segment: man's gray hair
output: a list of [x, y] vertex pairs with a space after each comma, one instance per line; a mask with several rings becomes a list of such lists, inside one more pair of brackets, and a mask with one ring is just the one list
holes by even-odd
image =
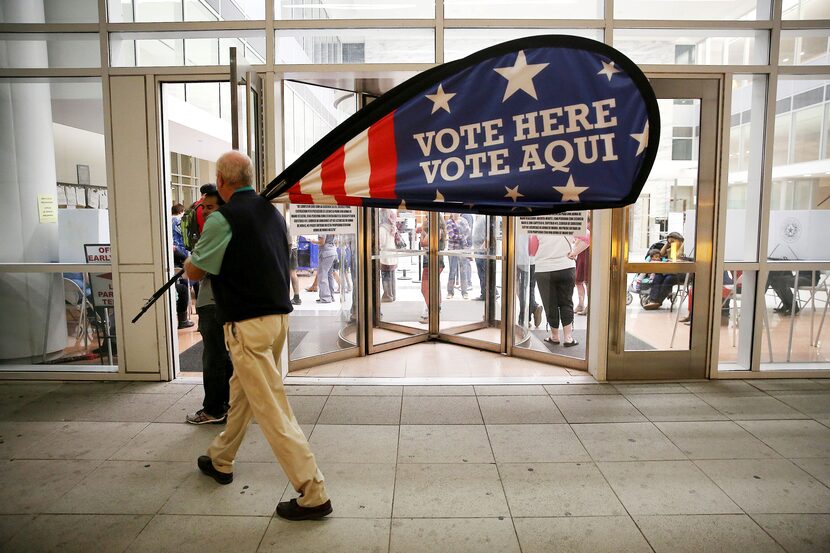
[[235, 188], [253, 185], [254, 175], [254, 170], [252, 161], [247, 155], [238, 151], [230, 151], [220, 156], [216, 163], [216, 168], [217, 174], [221, 175], [225, 182]]

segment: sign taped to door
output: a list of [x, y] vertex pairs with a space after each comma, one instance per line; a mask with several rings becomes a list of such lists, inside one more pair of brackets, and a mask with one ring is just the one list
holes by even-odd
[[564, 213], [531, 217], [529, 216], [519, 216], [520, 231], [527, 234], [577, 236], [587, 234], [587, 211], [577, 211]]
[[[93, 303], [94, 307], [114, 307], [114, 293], [112, 281], [112, 272], [106, 273], [90, 273], [90, 283], [92, 291]], [[86, 262], [90, 264], [111, 264], [111, 244], [84, 244]]]
[[291, 207], [290, 218], [290, 233], [294, 236], [314, 234], [357, 234], [357, 210], [349, 206], [327, 205], [296, 205]]

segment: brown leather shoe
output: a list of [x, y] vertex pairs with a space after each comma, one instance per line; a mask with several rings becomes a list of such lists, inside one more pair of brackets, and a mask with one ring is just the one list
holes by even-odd
[[233, 480], [233, 473], [222, 473], [215, 468], [210, 457], [206, 455], [198, 456], [197, 464], [202, 473], [211, 477], [218, 483], [223, 485], [230, 484]]

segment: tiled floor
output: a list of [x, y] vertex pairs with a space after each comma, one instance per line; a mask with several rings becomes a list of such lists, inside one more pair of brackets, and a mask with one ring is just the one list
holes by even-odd
[[184, 425], [184, 414], [200, 406], [201, 386], [172, 383], [0, 383], [0, 551], [119, 552], [435, 552], [766, 552], [813, 553], [830, 551], [830, 387], [826, 381], [792, 381], [724, 382], [486, 386], [288, 386], [291, 402], [325, 474], [335, 509], [332, 518], [317, 522], [289, 523], [272, 516], [277, 501], [293, 494], [259, 428], [253, 424], [240, 450], [233, 485], [220, 486], [197, 471], [195, 461], [221, 427]]

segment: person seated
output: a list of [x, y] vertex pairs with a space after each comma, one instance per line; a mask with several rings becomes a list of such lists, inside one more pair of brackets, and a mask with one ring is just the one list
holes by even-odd
[[[655, 310], [660, 308], [665, 300], [671, 293], [673, 287], [680, 282], [679, 279], [683, 275], [675, 274], [654, 273], [651, 284], [648, 301], [643, 307], [647, 310]], [[682, 256], [682, 250], [684, 239], [680, 233], [673, 232], [668, 235], [667, 240], [659, 252], [659, 260], [667, 260], [670, 258], [678, 258]], [[653, 249], [649, 253], [650, 260], [654, 261], [656, 256], [652, 254]]]
[[[780, 315], [787, 316], [801, 312], [797, 301], [793, 306], [794, 298], [793, 289], [796, 285], [795, 276], [792, 271], [770, 271], [768, 277], [766, 285], [766, 289], [772, 288], [781, 301], [780, 305], [772, 310]], [[800, 271], [798, 277], [798, 288], [811, 288], [817, 284], [821, 276], [820, 271]]]

